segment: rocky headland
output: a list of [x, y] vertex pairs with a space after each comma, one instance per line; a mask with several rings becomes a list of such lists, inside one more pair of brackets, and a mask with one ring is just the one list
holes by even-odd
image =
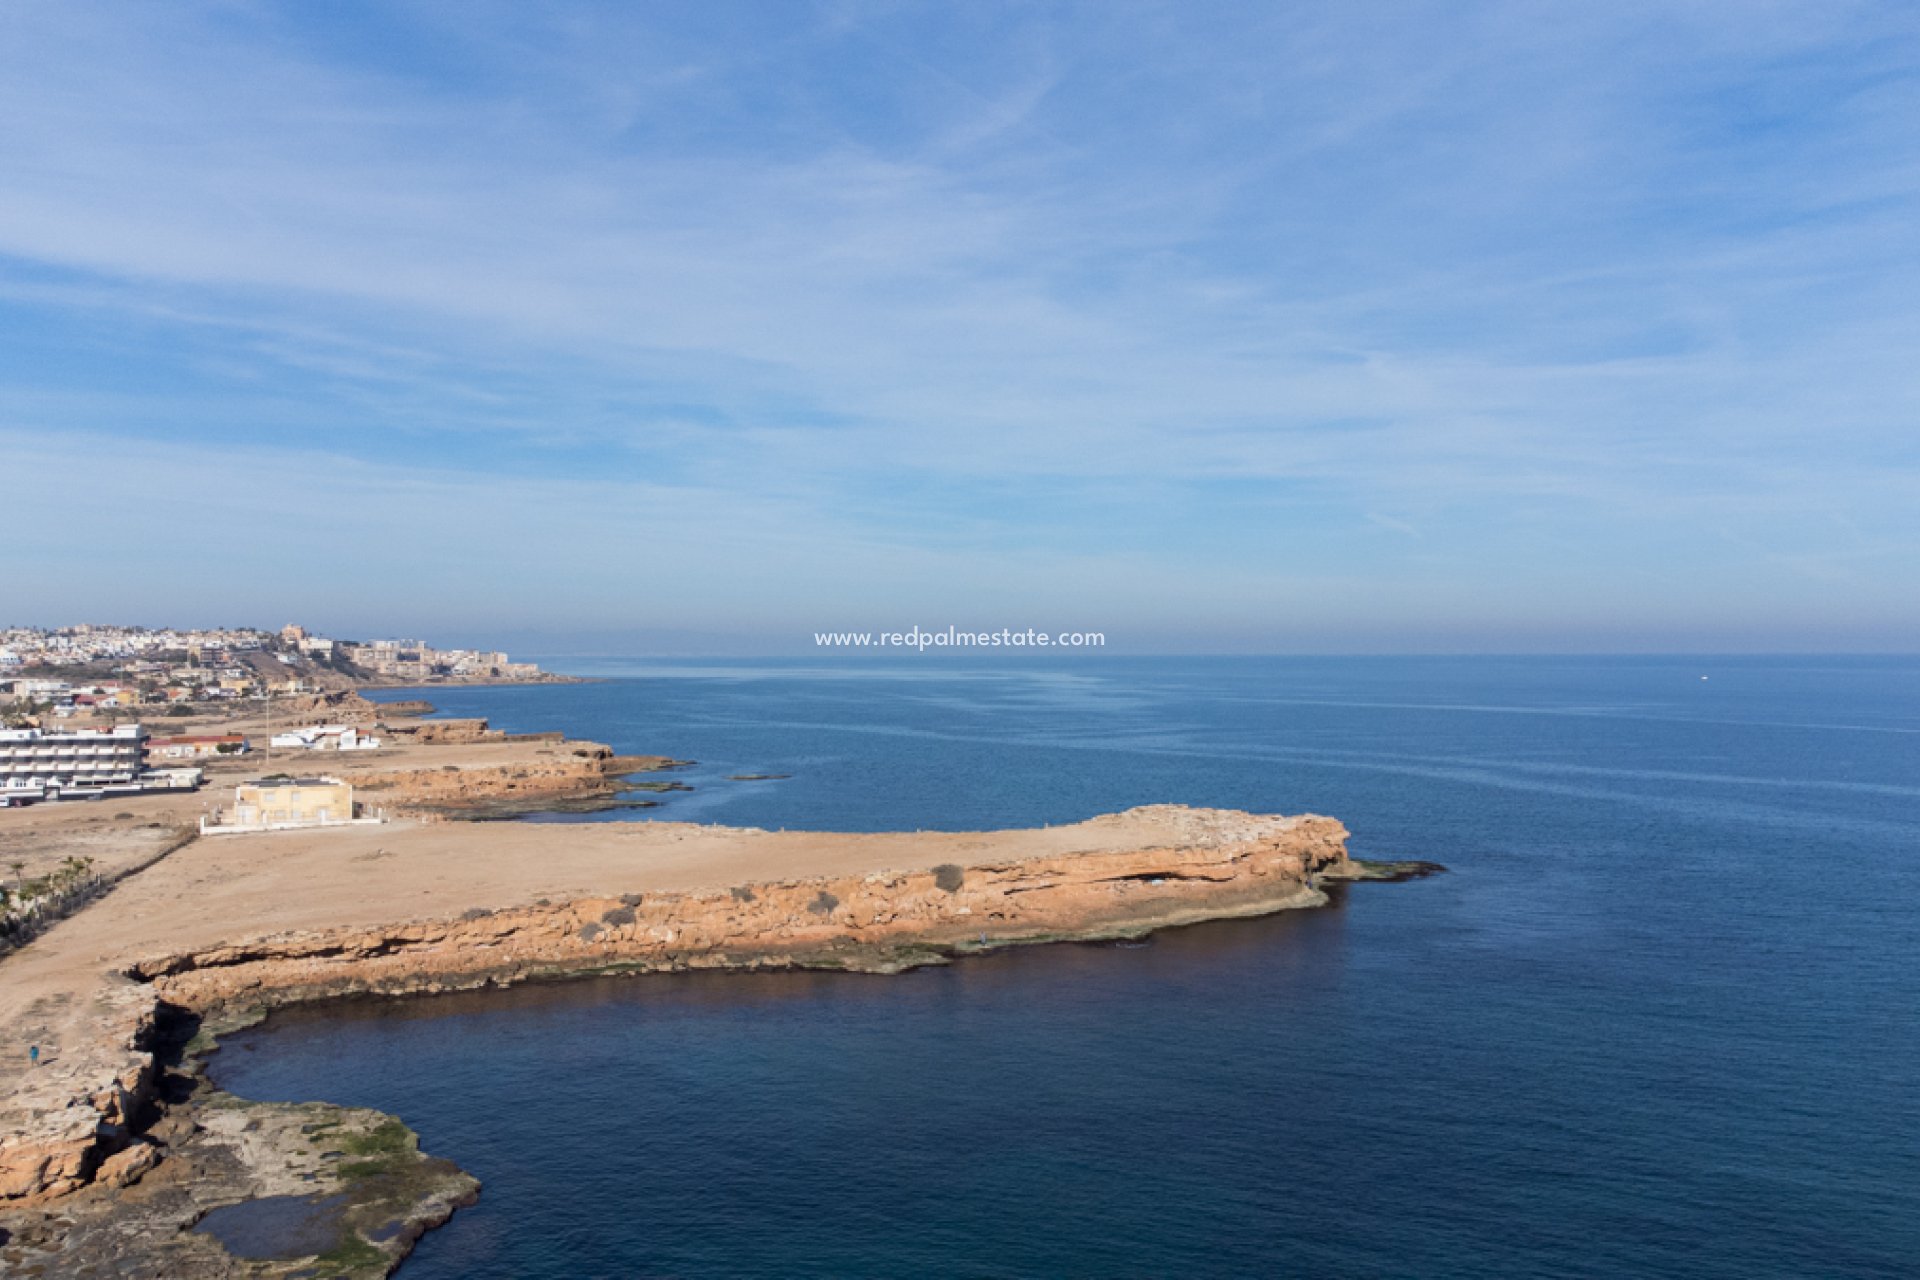
[[1053, 941], [1135, 936], [1168, 926], [1324, 903], [1318, 880], [1359, 875], [1345, 854], [1346, 829], [1323, 817], [1267, 818], [1167, 806], [1096, 819], [1081, 826], [1120, 834], [1145, 817], [1178, 818], [1193, 829], [1189, 844], [1114, 850], [748, 884], [697, 892], [632, 892], [492, 910], [473, 907], [455, 918], [281, 934], [137, 961], [125, 972], [167, 1004], [205, 1016], [227, 1016], [293, 1002], [349, 995], [436, 992], [571, 974], [703, 968], [831, 968], [888, 974], [985, 948]]
[[[999, 946], [1138, 935], [1164, 927], [1320, 905], [1325, 881], [1417, 872], [1415, 863], [1376, 872], [1350, 859], [1339, 821], [1159, 805], [1060, 827], [990, 832], [839, 835], [655, 823], [580, 827], [421, 822], [195, 841], [151, 865], [5, 962], [0, 1022], [10, 1043], [45, 1045], [43, 1061], [0, 1064], [0, 1269], [24, 1275], [386, 1275], [418, 1236], [478, 1192], [472, 1177], [421, 1152], [413, 1135], [391, 1118], [318, 1103], [292, 1106], [243, 1101], [211, 1088], [200, 1064], [220, 1033], [292, 1002], [430, 993], [576, 975], [721, 968], [830, 968], [887, 974]], [[382, 775], [373, 760], [356, 770], [356, 785], [442, 815], [514, 792], [558, 797], [636, 768], [607, 749], [548, 738], [502, 744], [483, 726], [427, 733], [516, 750], [515, 759]], [[220, 1224], [250, 1213], [292, 1215], [275, 1254], [235, 1253]]]

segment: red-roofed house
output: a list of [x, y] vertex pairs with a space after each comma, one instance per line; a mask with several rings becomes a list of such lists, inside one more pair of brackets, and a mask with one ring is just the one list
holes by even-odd
[[152, 738], [148, 739], [146, 754], [149, 761], [193, 759], [243, 754], [250, 748], [246, 735], [236, 734], [192, 735]]

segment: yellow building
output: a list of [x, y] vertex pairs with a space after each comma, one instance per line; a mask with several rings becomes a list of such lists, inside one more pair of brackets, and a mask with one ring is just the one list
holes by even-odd
[[331, 777], [265, 779], [236, 787], [232, 819], [230, 825], [244, 827], [312, 826], [348, 822], [355, 817], [352, 785]]

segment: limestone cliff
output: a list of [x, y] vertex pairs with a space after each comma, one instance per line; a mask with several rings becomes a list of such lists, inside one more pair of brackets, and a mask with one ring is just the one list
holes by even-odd
[[0, 1132], [0, 1203], [43, 1203], [92, 1184], [115, 1186], [138, 1180], [166, 1152], [153, 1142], [156, 1023], [230, 1018], [294, 1002], [360, 993], [432, 992], [572, 974], [702, 968], [830, 967], [888, 973], [985, 948], [1049, 941], [1137, 935], [1163, 927], [1321, 904], [1318, 880], [1353, 876], [1344, 827], [1332, 818], [1267, 816], [1158, 806], [1083, 823], [1074, 830], [1120, 841], [1144, 821], [1176, 840], [1162, 847], [1093, 848], [1072, 853], [742, 885], [705, 891], [610, 894], [366, 928], [305, 930], [151, 957], [132, 964], [98, 995], [89, 1019], [91, 1044], [70, 1044], [60, 1059], [31, 1073], [8, 1100], [6, 1132]]
[[0, 1201], [53, 1199], [99, 1181], [114, 1187], [139, 1177], [159, 1153], [134, 1139], [136, 1132], [150, 1116], [157, 1076], [153, 1050], [158, 998], [152, 987], [122, 980], [94, 997], [94, 1042], [52, 1060], [26, 1075], [6, 1100], [5, 1132], [0, 1134]]
[[809, 966], [890, 972], [981, 947], [1143, 933], [1159, 927], [1319, 904], [1314, 878], [1346, 868], [1346, 828], [1331, 818], [1270, 819], [1255, 835], [1159, 849], [1131, 850], [753, 885], [706, 893], [629, 895], [514, 908], [376, 929], [291, 934], [154, 959], [132, 973], [173, 1004], [203, 1012], [351, 994], [447, 990], [555, 974], [615, 970]]
[[584, 803], [609, 800], [627, 786], [622, 780], [626, 774], [665, 768], [678, 763], [664, 756], [620, 756], [603, 744], [560, 740], [557, 736], [527, 735], [529, 740], [556, 743], [546, 753], [504, 764], [449, 766], [436, 770], [413, 767], [384, 771], [371, 769], [352, 772], [350, 778], [364, 802], [409, 815], [431, 817], [501, 816], [541, 807], [561, 799]]

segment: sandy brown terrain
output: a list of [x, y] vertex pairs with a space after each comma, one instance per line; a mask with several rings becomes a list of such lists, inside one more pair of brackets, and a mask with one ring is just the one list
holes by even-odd
[[96, 873], [112, 877], [138, 866], [179, 843], [185, 834], [195, 830], [206, 796], [184, 793], [117, 797], [104, 801], [38, 805], [20, 809], [0, 809], [0, 874], [8, 884], [45, 875], [68, 857], [92, 859]]
[[1160, 807], [1069, 826], [983, 833], [835, 834], [761, 831], [671, 823], [520, 824], [399, 822], [376, 826], [199, 838], [148, 868], [0, 964], [0, 1030], [8, 1044], [41, 1044], [44, 1063], [34, 1074], [19, 1051], [0, 1059], [0, 1093], [57, 1074], [48, 1068], [99, 1037], [90, 997], [107, 977], [142, 961], [262, 935], [396, 924], [554, 901], [612, 898], [631, 893], [686, 891], [952, 864], [963, 866], [1109, 850], [1177, 848], [1220, 835], [1217, 820], [1199, 811]]
[[[14, 1025], [35, 1003], [79, 996], [107, 973], [145, 959], [265, 934], [389, 924], [528, 905], [542, 899], [616, 898], [625, 893], [722, 889], [738, 885], [1061, 856], [1094, 851], [1183, 847], [1216, 830], [1205, 812], [1163, 807], [1061, 827], [976, 833], [838, 834], [764, 831], [676, 823], [482, 824], [418, 823], [202, 838], [171, 855], [4, 962], [0, 1026]], [[25, 1067], [24, 1061], [0, 1060], [0, 1090]], [[58, 1053], [57, 1024], [44, 1024], [47, 1050]]]

